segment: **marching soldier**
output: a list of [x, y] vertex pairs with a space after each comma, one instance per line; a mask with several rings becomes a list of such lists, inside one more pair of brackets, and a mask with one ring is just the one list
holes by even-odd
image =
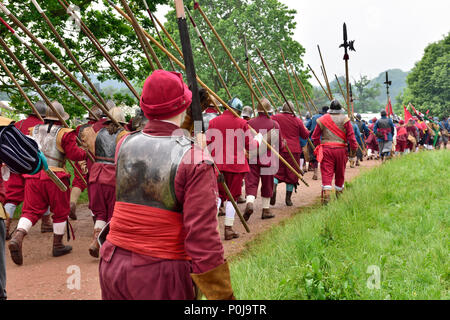
[[[270, 150], [263, 150], [259, 148], [254, 150], [249, 157], [249, 171], [245, 177], [246, 208], [243, 216], [246, 221], [248, 221], [254, 210], [253, 206], [258, 192], [259, 181], [261, 180], [261, 194], [262, 210], [261, 219], [269, 219], [276, 216], [270, 212], [270, 199], [272, 195], [274, 186], [274, 175], [276, 171], [275, 159]], [[280, 130], [279, 124], [275, 121], [267, 117], [264, 111], [273, 112], [272, 107], [268, 99], [262, 98], [257, 106], [258, 116], [250, 120], [248, 124], [258, 132], [267, 136], [266, 140], [270, 143], [277, 141]]]
[[[115, 181], [116, 175], [115, 156], [116, 146], [118, 142], [124, 135], [129, 133], [109, 120], [105, 122], [107, 126], [99, 130], [97, 134], [94, 147], [91, 151], [95, 156], [95, 163], [91, 166], [89, 176], [90, 195], [92, 200], [90, 205], [95, 221], [93, 236], [93, 240], [89, 248], [89, 252], [91, 256], [98, 258], [99, 254], [99, 245], [97, 239], [99, 234], [103, 228], [110, 220], [112, 216], [116, 199], [116, 188]], [[120, 124], [125, 125], [126, 123], [124, 113], [118, 106], [109, 110], [112, 117]]]
[[[307, 139], [310, 133], [304, 125], [302, 120], [294, 115], [286, 102], [282, 108], [282, 112], [272, 117], [280, 126], [282, 140], [280, 154], [295, 169], [300, 163], [300, 156], [302, 152], [300, 144], [300, 138]], [[278, 183], [282, 182], [286, 183], [286, 191], [285, 202], [288, 207], [293, 205], [291, 198], [294, 188], [296, 188], [298, 184], [298, 178], [284, 163], [280, 162], [278, 171], [275, 175], [275, 182], [270, 204], [275, 206], [276, 200], [276, 192]], [[291, 108], [294, 107], [293, 102], [289, 101]], [[289, 152], [291, 152], [294, 159], [293, 160]], [[297, 164], [293, 163], [295, 158]]]
[[350, 147], [350, 160], [356, 161], [356, 155], [357, 143], [350, 119], [342, 112], [342, 105], [336, 100], [332, 100], [328, 113], [317, 120], [317, 124], [312, 136], [312, 140], [316, 148], [314, 152], [320, 165], [322, 180], [322, 204], [328, 204], [332, 188], [332, 182], [334, 176], [335, 182], [336, 196], [339, 196], [343, 191], [345, 179], [345, 171], [347, 159], [347, 142]]
[[[5, 220], [6, 230], [6, 239], [10, 240], [10, 227], [11, 221], [17, 206], [24, 201], [24, 196], [25, 180], [22, 175], [11, 172], [8, 180], [4, 181], [5, 191], [6, 196], [5, 201], [5, 205], [4, 207], [8, 218]], [[26, 119], [17, 122], [13, 125], [24, 134], [29, 136], [30, 128], [43, 123], [34, 113], [30, 113]], [[48, 212], [42, 217], [41, 232], [52, 232], [53, 230], [49, 212]], [[39, 101], [34, 104], [36, 109], [42, 117], [45, 117], [47, 107], [44, 101]]]
[[391, 154], [392, 147], [395, 128], [393, 121], [389, 118], [387, 118], [387, 114], [385, 110], [382, 110], [380, 114], [381, 118], [375, 123], [373, 130], [377, 138], [381, 159], [383, 162], [386, 158], [390, 158]]
[[143, 131], [130, 134], [120, 141], [116, 153], [116, 191], [117, 197], [109, 232], [100, 250], [100, 282], [103, 299], [195, 299], [194, 283], [208, 299], [234, 299], [227, 263], [224, 258], [224, 252], [217, 226], [217, 203], [218, 189], [215, 171], [202, 149], [192, 144], [192, 140], [184, 135], [184, 130], [180, 129], [192, 100], [192, 94], [179, 73], [156, 70], [145, 80], [140, 105], [149, 121]]
[[[30, 129], [31, 136], [38, 141], [44, 154], [47, 159], [49, 167], [68, 188], [67, 192], [62, 192], [58, 188], [42, 171], [35, 175], [24, 175], [26, 181], [25, 186], [24, 203], [22, 211], [22, 215], [18, 223], [17, 228], [9, 244], [9, 249], [13, 262], [19, 265], [23, 264], [22, 247], [23, 239], [27, 235], [31, 228], [43, 215], [47, 210], [49, 206], [53, 216], [53, 248], [52, 253], [54, 257], [62, 256], [71, 252], [72, 248], [63, 244], [62, 240], [65, 232], [68, 217], [70, 210], [70, 196], [69, 181], [70, 175], [64, 168], [66, 158], [75, 161], [81, 161], [86, 159], [86, 152], [78, 147], [75, 139], [75, 135], [71, 133], [73, 130], [62, 127], [57, 116], [49, 107], [44, 118], [45, 122]], [[55, 101], [51, 103], [65, 121], [70, 117], [64, 110], [63, 106], [59, 102]]]

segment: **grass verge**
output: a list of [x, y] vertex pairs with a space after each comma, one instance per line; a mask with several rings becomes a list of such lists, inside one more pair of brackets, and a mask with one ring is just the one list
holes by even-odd
[[363, 174], [346, 185], [346, 189], [342, 197], [323, 208], [308, 209], [306, 214], [296, 215], [287, 222], [273, 228], [255, 242], [241, 255], [231, 260], [231, 277], [236, 296], [240, 299], [281, 300], [302, 299], [449, 299], [450, 270], [449, 265], [449, 229], [450, 152], [444, 150], [415, 153], [392, 160], [381, 166]]

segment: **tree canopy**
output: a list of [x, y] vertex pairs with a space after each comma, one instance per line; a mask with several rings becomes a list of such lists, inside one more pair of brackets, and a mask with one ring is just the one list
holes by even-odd
[[445, 116], [449, 116], [450, 108], [450, 32], [441, 40], [426, 46], [424, 54], [421, 60], [415, 64], [415, 66], [409, 74], [407, 78], [407, 87], [403, 95], [403, 104], [411, 103], [423, 113], [430, 109], [430, 115], [440, 117]]

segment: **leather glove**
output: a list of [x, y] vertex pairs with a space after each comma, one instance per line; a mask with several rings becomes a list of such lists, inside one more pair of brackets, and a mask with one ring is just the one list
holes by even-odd
[[200, 291], [205, 295], [208, 300], [235, 300], [231, 283], [229, 269], [227, 261], [213, 269], [201, 274], [191, 274], [192, 279]]

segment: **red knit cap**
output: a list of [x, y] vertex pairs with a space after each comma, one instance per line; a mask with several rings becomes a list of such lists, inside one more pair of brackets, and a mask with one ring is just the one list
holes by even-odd
[[404, 120], [400, 120], [399, 123], [401, 125], [405, 124], [404, 123]]
[[185, 111], [190, 105], [192, 101], [192, 93], [184, 82], [181, 74], [176, 72], [171, 72], [163, 70], [156, 70], [145, 81], [140, 101], [140, 106], [143, 111], [147, 119], [157, 119], [162, 120], [171, 118]]

